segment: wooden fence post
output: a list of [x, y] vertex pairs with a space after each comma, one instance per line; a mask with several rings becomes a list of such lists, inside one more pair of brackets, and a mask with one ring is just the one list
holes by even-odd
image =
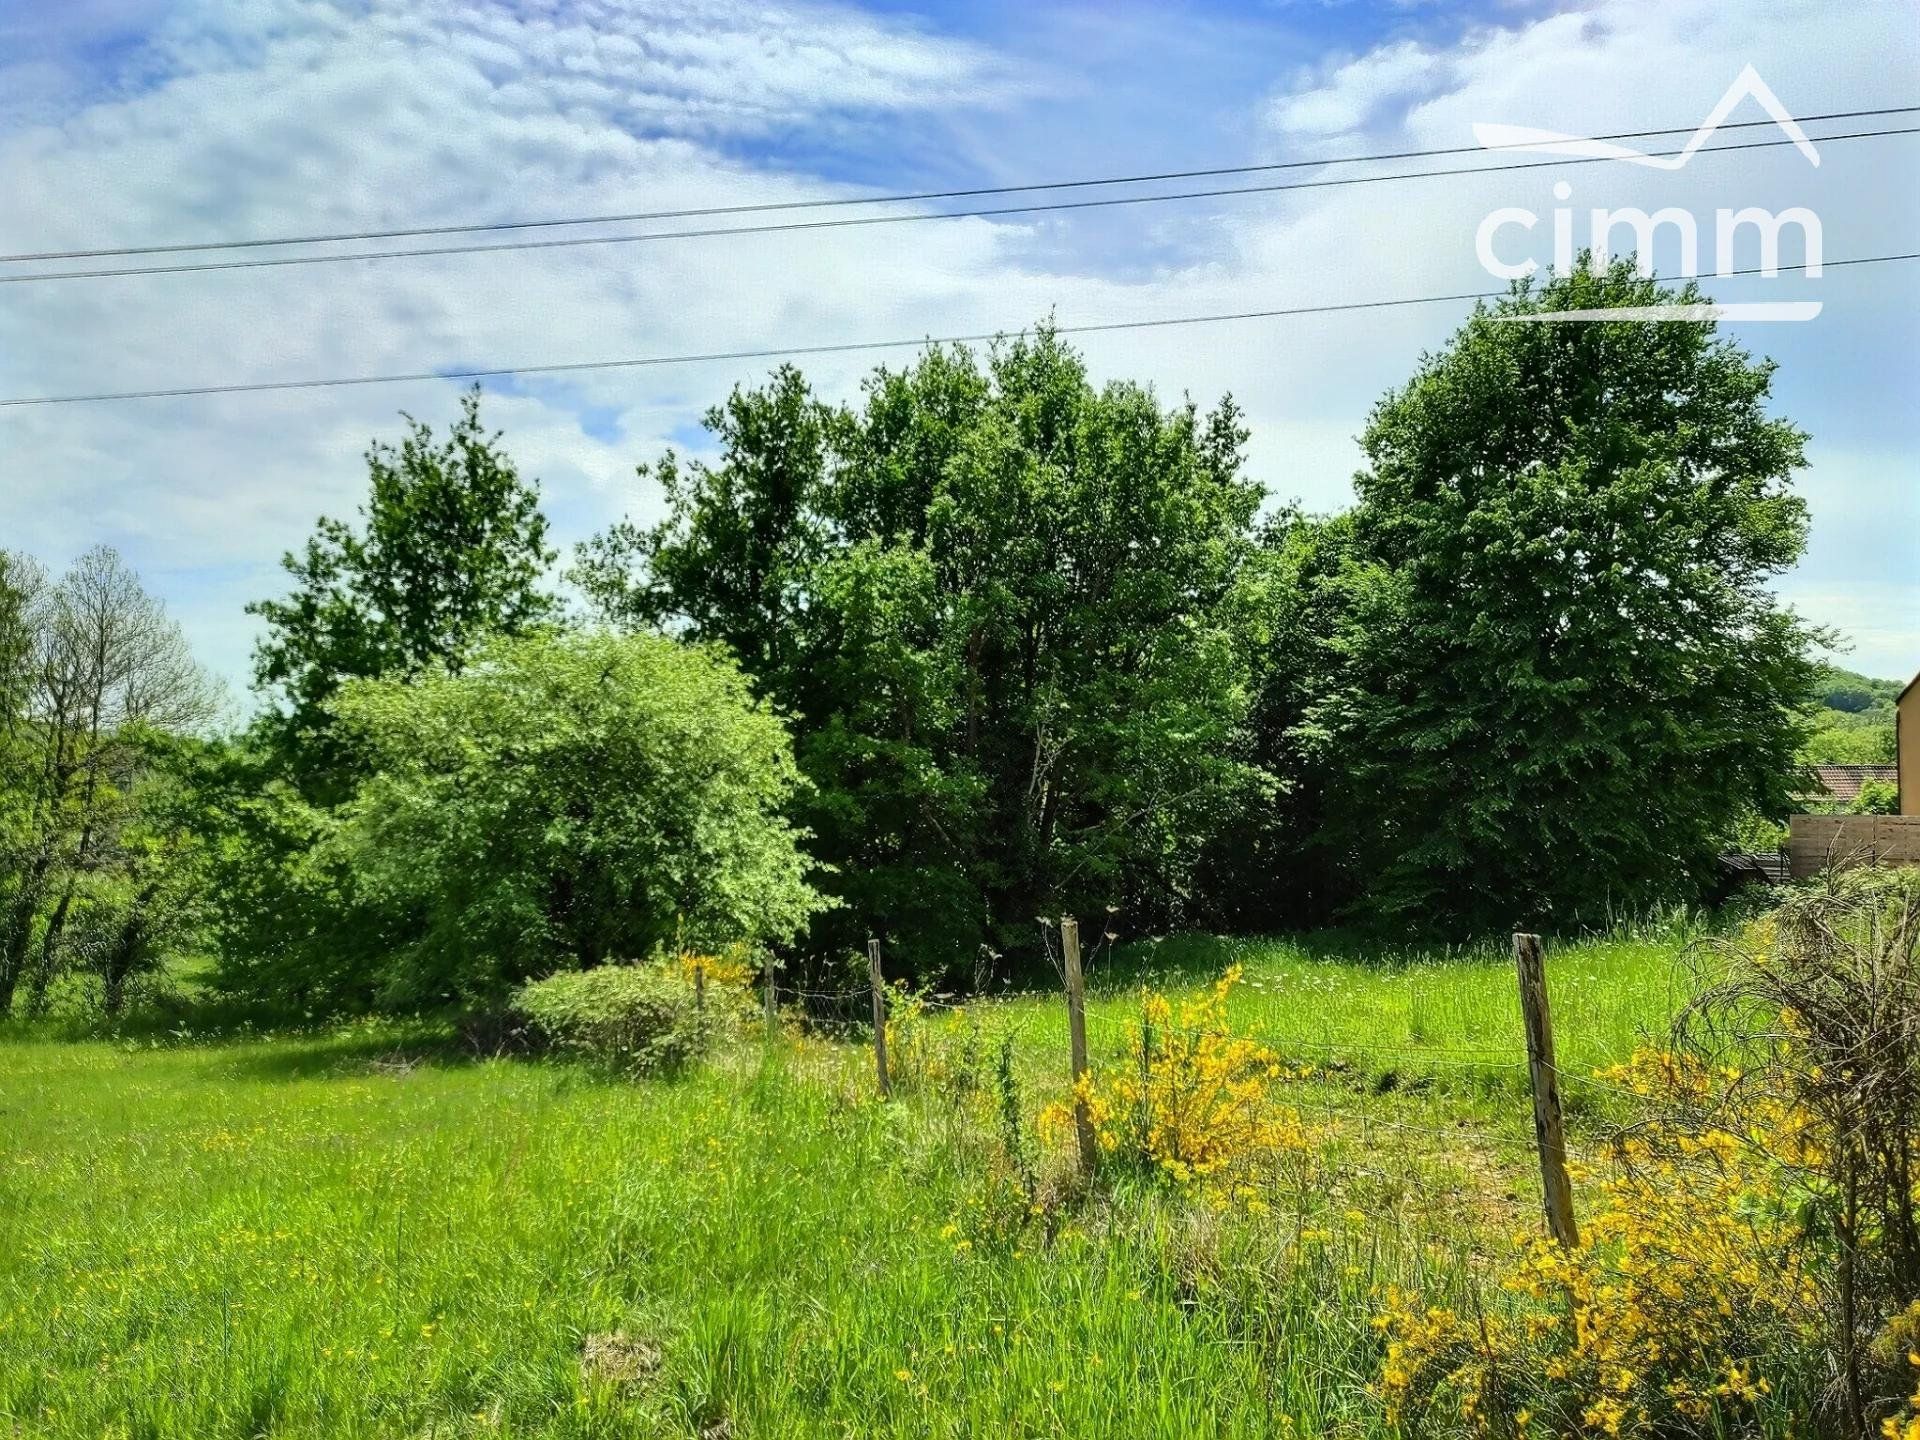
[[770, 953], [766, 959], [763, 1004], [765, 1026], [767, 1038], [771, 1040], [777, 1034], [777, 1004], [775, 970], [775, 960]]
[[1549, 1002], [1539, 935], [1515, 932], [1513, 943], [1526, 1035], [1533, 1102], [1536, 1139], [1542, 1175], [1544, 1208], [1549, 1230], [1558, 1243], [1571, 1247], [1579, 1244], [1568, 1171]]
[[704, 962], [696, 959], [694, 970], [694, 982], [696, 1009], [704, 1012], [706, 996], [706, 974]]
[[1060, 921], [1069, 1022], [1071, 1067], [1075, 1090], [1074, 1121], [1080, 1164], [1084, 1174], [1091, 1178], [1096, 1166], [1097, 1156], [1095, 1136], [1083, 1083], [1088, 1071], [1088, 1060], [1084, 1008], [1084, 986], [1077, 919], [1064, 915]]
[[891, 1095], [886, 1043], [887, 1004], [881, 958], [881, 941], [876, 937], [868, 940], [869, 974], [871, 993], [874, 1053], [879, 1094], [884, 1099]]

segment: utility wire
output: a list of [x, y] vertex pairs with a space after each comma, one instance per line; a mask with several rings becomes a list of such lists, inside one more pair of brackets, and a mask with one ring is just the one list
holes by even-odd
[[[1503, 144], [1445, 147], [1231, 166], [969, 188], [590, 215], [115, 247], [42, 251], [0, 255], [0, 263], [112, 258], [218, 250], [352, 242], [765, 213], [972, 198], [1043, 191], [1164, 182], [1283, 171], [1332, 165], [1434, 158], [1532, 148], [1526, 141]], [[1913, 113], [1920, 105], [1827, 112], [1797, 118], [1804, 124]], [[1678, 126], [1659, 129], [1617, 132], [1583, 138], [1598, 141], [1638, 139], [1689, 132], [1696, 127]], [[1776, 124], [1771, 119], [1722, 124], [1717, 130], [1740, 130]]]
[[[528, 251], [730, 236], [818, 231], [942, 220], [1099, 209], [1111, 207], [1465, 176], [1599, 163], [1617, 164], [1615, 157], [1559, 157], [1535, 161], [1214, 188], [960, 210], [783, 222], [767, 225], [705, 227], [625, 235], [589, 236], [243, 259], [96, 269], [0, 273], [0, 284], [176, 274], [517, 251]], [[1859, 131], [1814, 137], [1821, 144], [1920, 133], [1920, 125]], [[1705, 155], [1776, 148], [1797, 143], [1789, 138], [1707, 147], [1693, 153]], [[1681, 149], [1651, 153], [1649, 159], [1683, 154]]]
[[[656, 367], [707, 362], [774, 359], [956, 344], [988, 343], [1003, 337], [1007, 331], [944, 336], [849, 342], [500, 367], [432, 370], [372, 375], [161, 388], [143, 390], [0, 398], [0, 408], [348, 387], [434, 380], [466, 380]], [[1087, 334], [1361, 311], [1503, 298], [1508, 292], [1500, 290], [1329, 303], [1222, 313], [1054, 326], [1053, 334]], [[1822, 261], [1825, 269], [1920, 261], [1920, 251]], [[1758, 266], [1728, 272], [1712, 279], [1748, 277], [1767, 273]]]

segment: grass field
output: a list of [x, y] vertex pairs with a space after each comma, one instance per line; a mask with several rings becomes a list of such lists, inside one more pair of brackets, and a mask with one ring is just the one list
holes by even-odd
[[[463, 1059], [430, 1027], [372, 1023], [279, 1038], [121, 1042], [14, 1035], [0, 1045], [0, 1435], [145, 1437], [341, 1436], [1298, 1435], [1386, 1433], [1368, 1386], [1376, 1363], [1372, 1297], [1391, 1282], [1459, 1289], [1537, 1208], [1513, 980], [1504, 956], [1369, 958], [1339, 945], [1182, 939], [1097, 957], [1091, 1013], [1096, 1065], [1115, 1052], [1142, 980], [1176, 991], [1243, 963], [1234, 1020], [1316, 1070], [1289, 1094], [1318, 1137], [1313, 1175], [1277, 1176], [1262, 1212], [1220, 1211], [1142, 1183], [1075, 1198], [1060, 1155], [1042, 1162], [1052, 1201], [1030, 1224], [995, 1224], [993, 1107], [959, 1102], [939, 1086], [876, 1102], [865, 1047], [787, 1037], [773, 1047], [747, 1040], [683, 1078], [623, 1085], [566, 1064]], [[1680, 992], [1674, 938], [1594, 943], [1554, 952], [1550, 969], [1566, 1069], [1617, 1059], [1670, 1014]], [[1015, 1033], [1030, 1107], [1065, 1091], [1064, 1019], [1051, 996], [1012, 996], [932, 1023]]]

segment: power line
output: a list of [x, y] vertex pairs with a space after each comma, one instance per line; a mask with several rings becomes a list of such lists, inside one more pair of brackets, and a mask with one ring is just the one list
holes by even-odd
[[[369, 241], [600, 224], [624, 223], [972, 198], [985, 196], [1266, 173], [1330, 165], [1421, 159], [1529, 148], [1525, 141], [1504, 144], [1447, 147], [1042, 182], [888, 194], [516, 220], [100, 248], [42, 251], [0, 255], [0, 263], [116, 258], [201, 251]], [[1920, 105], [1827, 112], [1797, 118], [1804, 124], [1913, 113]], [[1640, 139], [1692, 131], [1692, 125], [1582, 137], [1596, 142]], [[1771, 119], [1722, 124], [1717, 130], [1742, 130], [1776, 124]]]
[[[1464, 176], [1601, 163], [1618, 163], [1612, 157], [1558, 157], [1536, 161], [1261, 184], [948, 211], [783, 222], [769, 225], [720, 226], [608, 236], [571, 236], [562, 238], [198, 262], [179, 264], [0, 274], [0, 284], [161, 275], [518, 251], [528, 251], [701, 238], [816, 231], [945, 220], [1098, 209], [1122, 206]], [[1821, 143], [1920, 134], [1920, 126], [1865, 130], [1815, 137]], [[1707, 147], [1693, 153], [1704, 155], [1777, 148], [1798, 143], [1789, 138]], [[1684, 151], [1652, 152], [1649, 158], [1664, 158]]]
[[[847, 342], [498, 367], [432, 370], [371, 375], [160, 388], [143, 390], [0, 398], [0, 408], [351, 387], [437, 380], [468, 380], [658, 367], [709, 362], [765, 360], [958, 344], [989, 343], [1008, 333], [1003, 331], [930, 337]], [[1499, 299], [1509, 292], [1500, 290], [1331, 303], [1208, 314], [1055, 326], [1057, 334], [1088, 334], [1386, 309], [1423, 305]], [[1920, 260], [1920, 251], [1823, 261], [1824, 268], [1830, 269]], [[1713, 279], [1748, 277], [1767, 273], [1758, 266], [1728, 272]]]

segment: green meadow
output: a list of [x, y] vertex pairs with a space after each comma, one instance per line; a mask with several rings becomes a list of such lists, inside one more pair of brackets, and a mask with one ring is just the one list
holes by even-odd
[[[1003, 1108], [965, 1067], [1011, 1034], [1023, 1130], [1067, 1091], [1065, 1013], [1057, 996], [1037, 992], [930, 1011], [893, 1100], [877, 1099], [865, 1040], [746, 1028], [718, 1056], [675, 1078], [619, 1082], [572, 1063], [475, 1057], [436, 1024], [362, 1023], [289, 1034], [89, 1038], [16, 1028], [0, 1040], [0, 1435], [81, 1437], [426, 1436], [1250, 1436], [1390, 1433], [1372, 1390], [1380, 1343], [1369, 1321], [1389, 1285], [1462, 1295], [1539, 1211], [1511, 963], [1500, 953], [1398, 954], [1336, 941], [1228, 942], [1186, 938], [1093, 952], [1089, 1017], [1095, 1068], [1119, 1063], [1141, 984], [1187, 994], [1239, 963], [1232, 1020], [1301, 1069], [1285, 1096], [1314, 1134], [1312, 1165], [1274, 1173], [1259, 1207], [1218, 1207], [1140, 1180], [1083, 1191], [1058, 1140], [1036, 1145], [1041, 1202], [1007, 1207]], [[1680, 934], [1596, 940], [1549, 954], [1563, 1068], [1579, 1076], [1625, 1055], [1670, 1018], [1687, 985]], [[1591, 1143], [1608, 1092], [1570, 1085], [1575, 1145]]]

